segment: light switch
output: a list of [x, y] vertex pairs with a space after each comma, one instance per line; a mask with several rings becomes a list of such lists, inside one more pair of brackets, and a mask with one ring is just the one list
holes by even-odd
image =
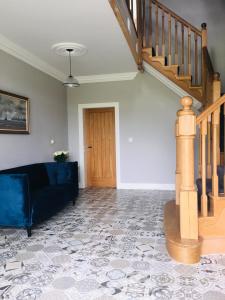
[[133, 137], [129, 137], [128, 140], [129, 143], [133, 143]]

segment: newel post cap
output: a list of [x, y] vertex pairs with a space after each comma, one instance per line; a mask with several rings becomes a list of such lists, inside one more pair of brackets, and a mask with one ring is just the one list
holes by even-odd
[[215, 72], [213, 75], [213, 78], [215, 81], [219, 81], [220, 79], [220, 73], [219, 72]]
[[194, 111], [192, 109], [193, 100], [190, 96], [186, 96], [182, 98], [181, 98], [180, 102], [183, 107], [183, 108], [178, 111], [177, 114], [178, 117], [184, 115], [195, 115]]
[[201, 26], [202, 30], [206, 30], [207, 28], [207, 23], [202, 23]]
[[187, 111], [191, 110], [192, 105], [193, 103], [193, 99], [191, 97], [187, 96], [186, 96], [182, 98], [181, 98], [180, 102], [183, 107], [183, 110]]

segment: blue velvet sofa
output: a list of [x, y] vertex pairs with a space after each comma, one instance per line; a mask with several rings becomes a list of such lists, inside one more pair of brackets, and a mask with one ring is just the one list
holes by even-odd
[[78, 194], [78, 166], [77, 162], [73, 162], [57, 163], [53, 162], [51, 163], [39, 163], [0, 171], [0, 226], [8, 227], [22, 227], [27, 229], [28, 236], [31, 236], [31, 227], [50, 217], [60, 210], [71, 201], [75, 204], [75, 199]]

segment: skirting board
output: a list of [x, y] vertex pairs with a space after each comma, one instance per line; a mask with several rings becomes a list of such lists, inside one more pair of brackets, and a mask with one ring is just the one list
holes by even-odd
[[[145, 183], [119, 183], [117, 187], [117, 189], [122, 189], [139, 190], [153, 190], [170, 191], [175, 191], [175, 185], [173, 184], [163, 184]], [[81, 184], [79, 184], [79, 188], [82, 189], [85, 187]]]
[[173, 184], [163, 184], [145, 183], [120, 183], [117, 189], [132, 189], [149, 190], [163, 190], [174, 191], [175, 189], [175, 185]]

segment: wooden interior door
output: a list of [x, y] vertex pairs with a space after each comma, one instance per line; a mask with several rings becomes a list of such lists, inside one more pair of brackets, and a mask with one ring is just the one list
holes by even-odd
[[85, 152], [86, 174], [86, 182], [88, 187], [116, 187], [116, 165], [115, 142], [115, 113], [114, 108], [98, 108], [96, 109], [86, 109], [84, 113], [85, 117], [84, 127], [85, 135]]

